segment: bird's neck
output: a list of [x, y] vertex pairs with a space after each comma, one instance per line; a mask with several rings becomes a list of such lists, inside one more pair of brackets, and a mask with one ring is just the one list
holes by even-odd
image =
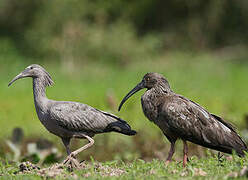
[[142, 101], [146, 101], [152, 104], [155, 103], [156, 103], [159, 98], [171, 95], [172, 92], [173, 94], [173, 92], [169, 87], [160, 85], [156, 85], [156, 86], [152, 88], [147, 90], [144, 95], [142, 99], [144, 100]]
[[159, 98], [168, 96], [172, 94], [173, 92], [169, 87], [161, 85], [156, 85], [156, 86], [152, 88], [147, 90], [144, 95], [143, 99], [149, 101], [151, 103], [155, 103]]
[[153, 92], [154, 93], [158, 96], [170, 95], [168, 94], [172, 93], [173, 93], [173, 92], [168, 85], [165, 85], [161, 83], [162, 84], [158, 84], [153, 88], [151, 89]]
[[156, 119], [158, 114], [158, 106], [157, 108], [158, 102], [159, 102], [161, 97], [165, 97], [170, 95], [173, 93], [171, 89], [167, 86], [156, 85], [156, 86], [152, 88], [147, 90], [143, 95], [141, 99], [142, 107], [144, 113], [147, 118], [151, 121], [155, 122]]
[[45, 108], [45, 102], [47, 102], [48, 98], [47, 100], [46, 93], [46, 87], [41, 78], [33, 78], [33, 90], [35, 106], [38, 113], [38, 110], [44, 110]]

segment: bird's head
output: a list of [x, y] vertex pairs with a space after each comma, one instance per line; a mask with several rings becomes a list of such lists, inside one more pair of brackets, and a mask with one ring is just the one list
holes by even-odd
[[162, 90], [167, 91], [167, 90], [171, 91], [170, 88], [168, 81], [163, 77], [163, 75], [156, 73], [149, 73], [145, 74], [141, 82], [136, 85], [123, 99], [120, 104], [118, 109], [120, 112], [120, 110], [122, 106], [128, 98], [129, 98], [134, 94], [140, 90], [146, 88], [149, 90], [150, 89], [158, 87], [162, 88]]
[[169, 88], [169, 84], [168, 82], [164, 77], [163, 75], [156, 73], [149, 73], [145, 74], [141, 82], [142, 83], [144, 88], [150, 89], [155, 87], [159, 85], [161, 85], [168, 86]]
[[43, 83], [44, 83], [45, 86], [51, 86], [54, 82], [52, 80], [50, 75], [44, 68], [37, 64], [33, 64], [29, 66], [24, 69], [24, 71], [23, 71], [11, 80], [8, 85], [9, 86], [14, 82], [19, 79], [27, 77], [37, 78], [41, 78]]

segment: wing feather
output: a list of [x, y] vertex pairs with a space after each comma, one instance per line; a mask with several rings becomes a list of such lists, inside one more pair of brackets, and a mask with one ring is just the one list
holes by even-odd
[[117, 120], [108, 115], [106, 115], [100, 111], [85, 104], [78, 103], [74, 102], [59, 102], [51, 107], [50, 109], [50, 113], [51, 119], [55, 121], [58, 125], [69, 130], [76, 131], [80, 131], [103, 132], [103, 130], [107, 127], [109, 123], [114, 122]]
[[237, 150], [247, 148], [240, 137], [235, 131], [232, 125], [217, 116], [211, 114], [202, 107], [196, 103], [185, 98], [181, 96], [174, 96], [163, 105], [161, 113], [163, 117], [165, 117], [171, 132], [178, 135], [180, 138], [191, 141], [191, 142], [225, 152], [231, 153], [233, 149]]

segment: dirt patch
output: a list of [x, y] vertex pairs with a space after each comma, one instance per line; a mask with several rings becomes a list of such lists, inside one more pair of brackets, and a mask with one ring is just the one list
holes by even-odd
[[[125, 173], [127, 172], [119, 168], [115, 168], [108, 166], [104, 166], [100, 163], [95, 163], [94, 166], [94, 173], [98, 173], [102, 176], [119, 176], [123, 174], [124, 173]], [[88, 172], [86, 176], [86, 173], [84, 176], [88, 177], [89, 176], [92, 174]], [[92, 165], [91, 166], [92, 168]]]
[[[95, 175], [105, 176], [119, 176], [126, 172], [126, 171], [123, 170], [119, 168], [115, 168], [105, 165], [100, 164], [102, 163], [93, 163], [81, 162], [79, 167], [75, 169], [76, 168], [72, 169], [71, 167], [65, 166], [63, 164], [59, 164], [57, 163], [49, 167], [45, 168], [41, 168], [32, 163], [27, 161], [28, 162], [24, 162], [19, 165], [19, 171], [15, 173], [18, 174], [34, 174], [42, 177], [51, 178], [59, 177], [64, 178], [73, 178], [77, 179], [79, 175], [78, 174], [80, 174], [80, 176], [87, 177]], [[80, 170], [84, 170], [84, 174], [80, 173]], [[79, 172], [76, 174], [75, 171]]]

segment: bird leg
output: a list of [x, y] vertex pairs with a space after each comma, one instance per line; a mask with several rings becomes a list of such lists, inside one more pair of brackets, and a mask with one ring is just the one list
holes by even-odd
[[185, 141], [183, 141], [184, 146], [183, 151], [184, 155], [183, 160], [183, 167], [186, 167], [188, 154], [188, 149], [187, 142]]
[[62, 138], [62, 141], [66, 149], [67, 155], [70, 155], [71, 151], [70, 150], [69, 143], [70, 145], [70, 138]]
[[94, 144], [94, 140], [90, 137], [86, 135], [82, 135], [86, 138], [88, 138], [86, 139], [90, 142], [89, 143], [82, 147], [72, 152], [70, 155], [75, 157], [77, 154], [92, 146]]
[[70, 149], [69, 145], [70, 143], [70, 138], [62, 138], [62, 141], [66, 149], [67, 155], [68, 155], [66, 159], [65, 161], [64, 159], [63, 165], [65, 165], [69, 167], [69, 169], [71, 169], [79, 167], [79, 163], [76, 159], [75, 157], [70, 157], [71, 152]]
[[65, 165], [69, 165], [73, 168], [77, 168], [80, 167], [80, 163], [76, 160], [76, 155], [83, 151], [84, 150], [90, 147], [94, 144], [94, 140], [90, 137], [86, 135], [83, 135], [83, 137], [85, 137], [89, 142], [89, 143], [78, 149], [70, 153], [66, 159], [64, 160], [63, 164]]
[[175, 142], [172, 142], [170, 147], [170, 151], [169, 151], [167, 159], [165, 163], [166, 165], [170, 164], [168, 163], [171, 162], [173, 154], [174, 154], [175, 150]]

